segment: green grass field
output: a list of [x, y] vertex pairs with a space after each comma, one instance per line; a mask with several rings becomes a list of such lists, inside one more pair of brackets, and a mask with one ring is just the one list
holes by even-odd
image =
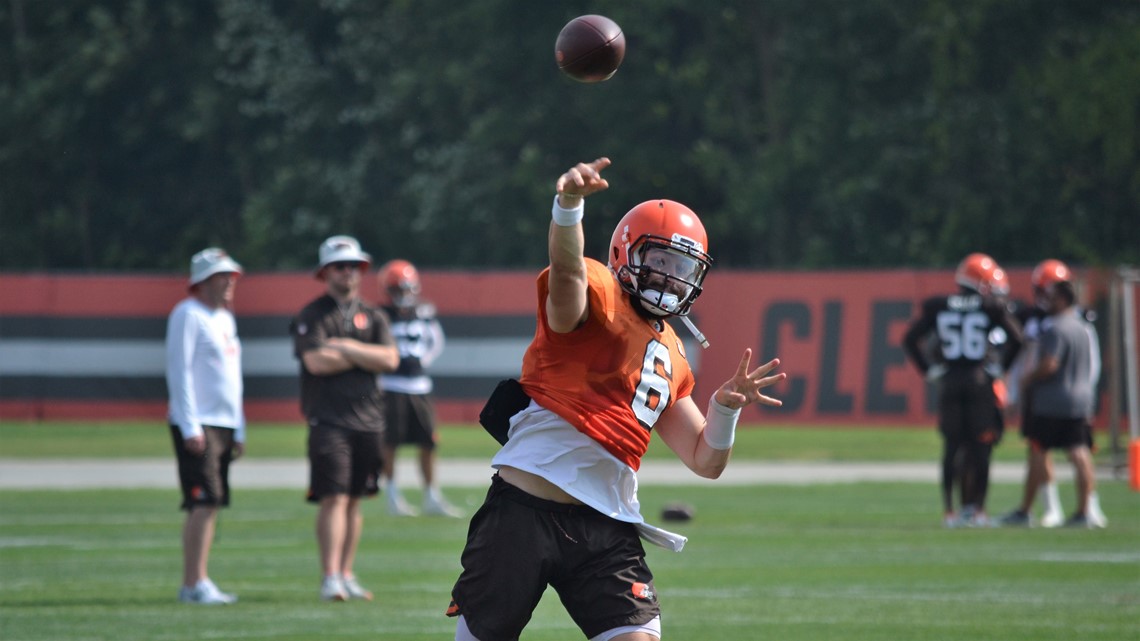
[[[745, 426], [738, 434], [733, 457], [747, 459], [823, 461], [895, 461], [934, 460], [938, 455], [940, 440], [934, 428], [876, 428]], [[172, 452], [168, 427], [155, 423], [67, 422], [54, 423], [0, 422], [0, 458], [169, 457]], [[263, 424], [249, 427], [247, 455], [257, 458], [290, 458], [305, 456], [305, 427], [301, 424]], [[479, 426], [443, 425], [439, 429], [441, 441], [440, 456], [447, 457], [491, 458], [498, 446]], [[1024, 459], [1024, 448], [1016, 434], [1011, 434], [995, 452], [995, 460], [1020, 461]], [[672, 458], [673, 454], [657, 439], [653, 439], [648, 458]]]
[[[697, 507], [694, 521], [675, 528], [691, 538], [680, 555], [649, 546], [668, 641], [729, 639], [802, 640], [1073, 640], [1136, 641], [1140, 636], [1140, 498], [1122, 480], [1101, 484], [1102, 504], [1111, 521], [1108, 530], [944, 530], [939, 524], [936, 488], [916, 483], [819, 485], [803, 487], [642, 487], [644, 513], [656, 514], [665, 502], [683, 500]], [[223, 513], [211, 563], [212, 578], [241, 597], [237, 605], [221, 608], [184, 607], [175, 601], [180, 569], [178, 496], [165, 490], [0, 491], [0, 638], [6, 641], [239, 639], [244, 640], [418, 640], [451, 638], [453, 624], [443, 616], [466, 533], [466, 520], [396, 519], [383, 513], [381, 501], [370, 501], [357, 567], [361, 580], [378, 594], [375, 603], [328, 604], [317, 601], [318, 573], [313, 528], [314, 511], [294, 490], [235, 490], [234, 506]], [[938, 444], [917, 430], [811, 430], [747, 431], [737, 457], [835, 459], [841, 449], [849, 461], [880, 451], [873, 460], [932, 459]], [[169, 446], [162, 426], [0, 425], [0, 457], [87, 456], [168, 456]], [[549, 592], [522, 639], [535, 641], [583, 638]], [[302, 449], [288, 428], [255, 428], [250, 441], [264, 446], [263, 456], [299, 456]], [[475, 456], [491, 452], [478, 429], [454, 428], [444, 436], [453, 455]], [[452, 500], [471, 509], [482, 499], [482, 488], [448, 488]], [[1013, 505], [1020, 487], [1004, 483], [992, 489], [992, 506]], [[108, 451], [93, 451], [86, 446], [94, 430]], [[1020, 460], [1021, 445], [1013, 438], [1003, 447]], [[1071, 507], [1072, 488], [1064, 484], [1061, 498]]]

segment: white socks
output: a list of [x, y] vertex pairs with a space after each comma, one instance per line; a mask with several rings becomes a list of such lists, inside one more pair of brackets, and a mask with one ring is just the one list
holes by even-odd
[[1039, 493], [1044, 509], [1045, 514], [1059, 514], [1063, 515], [1063, 509], [1060, 501], [1058, 489], [1056, 482], [1049, 482], [1040, 488]]

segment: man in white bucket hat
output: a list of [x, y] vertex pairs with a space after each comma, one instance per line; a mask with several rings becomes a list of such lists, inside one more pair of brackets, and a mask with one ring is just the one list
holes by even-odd
[[371, 256], [362, 250], [358, 241], [350, 236], [338, 235], [326, 239], [319, 248], [319, 261], [315, 273], [319, 279], [326, 280], [322, 272], [333, 263], [344, 263], [352, 265], [364, 270], [368, 269], [372, 261]]
[[303, 308], [291, 324], [295, 355], [300, 362], [301, 406], [309, 426], [308, 447], [310, 478], [307, 500], [319, 504], [316, 527], [320, 561], [323, 577], [319, 596], [325, 601], [371, 600], [373, 595], [356, 581], [353, 565], [363, 526], [360, 500], [379, 493], [384, 427], [382, 396], [374, 381], [377, 374], [396, 370], [400, 357], [385, 314], [360, 299], [360, 283], [372, 260], [361, 248], [356, 239], [349, 236], [332, 236], [320, 245], [315, 276], [326, 284], [326, 292]]
[[232, 274], [239, 277], [243, 272], [242, 267], [221, 248], [211, 247], [201, 251], [191, 257], [189, 288], [193, 288], [216, 274]]
[[224, 250], [213, 247], [198, 252], [190, 260], [189, 297], [178, 303], [169, 316], [166, 337], [166, 378], [169, 395], [169, 421], [176, 454], [183, 500], [181, 506], [187, 513], [183, 529], [183, 583], [179, 593], [180, 602], [207, 605], [229, 604], [237, 600], [235, 596], [221, 591], [208, 576], [207, 567], [215, 530], [218, 509], [229, 505], [229, 463], [244, 454], [245, 420], [242, 402], [243, 387], [240, 343], [232, 310], [236, 281], [243, 269]]

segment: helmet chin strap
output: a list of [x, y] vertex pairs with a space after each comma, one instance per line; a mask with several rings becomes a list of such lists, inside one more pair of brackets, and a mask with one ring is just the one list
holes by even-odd
[[693, 335], [695, 339], [699, 342], [703, 349], [709, 348], [710, 344], [706, 338], [689, 318], [688, 316], [682, 316], [680, 318], [682, 322]]

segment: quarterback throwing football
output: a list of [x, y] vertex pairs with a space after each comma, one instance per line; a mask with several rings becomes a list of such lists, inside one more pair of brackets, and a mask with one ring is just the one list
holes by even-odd
[[760, 392], [784, 379], [777, 358], [751, 370], [752, 349], [744, 350], [738, 369], [709, 399], [706, 413], [691, 396], [695, 382], [681, 341], [666, 320], [671, 317], [686, 319], [711, 264], [705, 230], [697, 215], [681, 203], [656, 199], [637, 205], [620, 220], [612, 236], [606, 264], [584, 257], [583, 215], [585, 198], [610, 186], [601, 174], [611, 160], [601, 158], [577, 165], [558, 177], [548, 240], [550, 266], [538, 276], [537, 327], [507, 412], [498, 406], [493, 413], [510, 419], [499, 440], [505, 443], [491, 462], [497, 471], [484, 503], [472, 519], [448, 615], [457, 617], [456, 640], [517, 640], [548, 584], [554, 588], [573, 620], [590, 640], [650, 641], [661, 637], [660, 609], [641, 539], [679, 552], [686, 538], [645, 523], [638, 503], [636, 473], [654, 430], [687, 466], [701, 477], [718, 478], [728, 463], [740, 410], [751, 403], [778, 406], [781, 402]]

